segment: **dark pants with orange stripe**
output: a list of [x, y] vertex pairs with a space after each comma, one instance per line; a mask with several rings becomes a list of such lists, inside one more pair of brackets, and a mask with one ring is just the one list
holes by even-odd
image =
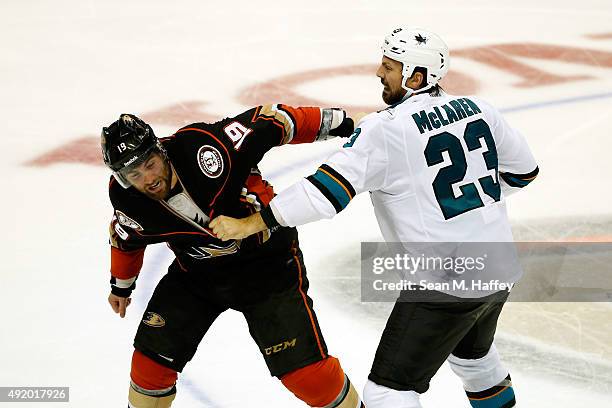
[[250, 333], [258, 346], [272, 375], [277, 377], [323, 359], [327, 357], [327, 349], [316, 318], [312, 300], [307, 296], [308, 284], [302, 255], [297, 242], [297, 232], [292, 227], [276, 232], [274, 240], [256, 252], [228, 257], [217, 262], [203, 261], [196, 267], [189, 265], [186, 272], [175, 262], [170, 266], [168, 274], [161, 279], [148, 305], [135, 337], [135, 348], [160, 364], [180, 372], [194, 355], [198, 345], [216, 318], [227, 309], [233, 309], [243, 313], [248, 324]]

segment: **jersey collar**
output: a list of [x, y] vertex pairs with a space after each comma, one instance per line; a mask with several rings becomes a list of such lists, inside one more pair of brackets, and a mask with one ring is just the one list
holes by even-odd
[[[428, 92], [423, 92], [425, 93], [417, 94], [407, 95], [403, 97], [400, 101], [396, 102], [395, 104], [389, 105], [387, 109], [394, 108], [405, 102], [410, 103], [418, 103], [430, 98], [435, 98], [439, 96], [432, 97]], [[440, 90], [440, 97], [445, 95], [444, 91]]]

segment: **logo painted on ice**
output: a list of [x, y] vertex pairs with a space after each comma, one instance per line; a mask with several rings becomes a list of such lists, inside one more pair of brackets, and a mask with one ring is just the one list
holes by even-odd
[[215, 178], [219, 177], [222, 173], [224, 168], [224, 163], [220, 152], [214, 147], [209, 145], [206, 145], [201, 147], [198, 151], [197, 156], [198, 163], [202, 172], [211, 178]]
[[161, 316], [156, 313], [152, 312], [147, 312], [147, 313], [144, 319], [143, 318], [143, 323], [149, 326], [154, 327], [162, 327], [165, 325], [165, 321]]

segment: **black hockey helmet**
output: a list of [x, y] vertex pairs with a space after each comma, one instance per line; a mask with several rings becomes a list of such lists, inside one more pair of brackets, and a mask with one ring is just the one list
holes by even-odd
[[121, 114], [118, 120], [107, 127], [103, 127], [101, 137], [101, 145], [104, 162], [112, 171], [115, 178], [125, 189], [131, 186], [126, 177], [127, 172], [143, 162], [154, 152], [160, 152], [165, 158], [165, 151], [150, 126], [141, 119], [134, 115], [130, 114]]

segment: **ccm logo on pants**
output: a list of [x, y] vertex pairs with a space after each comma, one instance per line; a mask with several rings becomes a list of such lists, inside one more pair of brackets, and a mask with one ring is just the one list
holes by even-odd
[[296, 338], [293, 339], [289, 341], [284, 341], [284, 342], [264, 349], [265, 354], [268, 355], [274, 354], [284, 350], [291, 347], [295, 347], [296, 343]]

